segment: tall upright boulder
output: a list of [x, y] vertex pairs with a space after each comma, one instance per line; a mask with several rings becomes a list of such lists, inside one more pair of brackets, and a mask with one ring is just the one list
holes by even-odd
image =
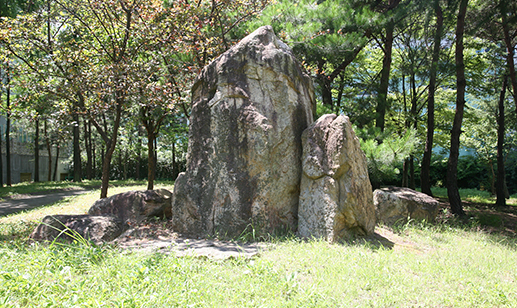
[[298, 232], [299, 236], [307, 238], [322, 238], [331, 242], [339, 241], [347, 238], [352, 235], [367, 235], [374, 231], [376, 220], [375, 208], [373, 202], [372, 188], [369, 179], [365, 154], [360, 148], [359, 140], [355, 135], [348, 117], [328, 114], [320, 118], [304, 131], [302, 138], [303, 146], [301, 191], [299, 209], [299, 223]]
[[313, 114], [314, 94], [311, 80], [298, 63], [289, 47], [278, 39], [269, 25], [258, 29], [219, 57], [203, 69], [192, 88], [192, 102], [186, 172], [179, 175], [175, 183], [172, 210], [172, 220], [175, 231], [198, 235], [215, 234], [238, 235], [251, 226], [257, 231], [271, 232], [280, 229], [296, 229], [300, 179], [301, 175], [302, 132], [312, 122]]

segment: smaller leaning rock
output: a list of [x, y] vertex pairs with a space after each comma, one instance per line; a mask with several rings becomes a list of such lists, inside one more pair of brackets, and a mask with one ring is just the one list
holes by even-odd
[[374, 191], [374, 202], [376, 209], [377, 220], [387, 225], [392, 225], [396, 223], [406, 223], [409, 219], [423, 221], [434, 222], [439, 210], [439, 202], [433, 198], [425, 194], [408, 188], [396, 187], [389, 187], [387, 188], [378, 189]]
[[348, 117], [331, 114], [326, 114], [319, 119], [303, 132], [302, 139], [303, 148], [302, 163], [303, 169], [300, 192], [298, 235], [305, 238], [323, 238], [330, 242], [339, 241], [345, 239], [351, 235], [365, 235], [373, 233], [376, 221], [371, 186], [368, 174], [365, 154], [360, 148], [359, 140], [355, 135]]

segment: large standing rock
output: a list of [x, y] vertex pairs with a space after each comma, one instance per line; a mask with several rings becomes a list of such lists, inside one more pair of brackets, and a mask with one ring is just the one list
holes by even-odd
[[353, 234], [365, 235], [373, 232], [376, 223], [375, 210], [373, 203], [372, 189], [368, 175], [366, 157], [360, 147], [359, 141], [353, 130], [348, 117], [329, 114], [323, 116], [305, 130], [302, 137], [303, 145], [303, 169], [299, 210], [299, 225], [298, 232], [301, 237], [310, 237], [323, 238], [331, 242], [341, 240]]
[[155, 217], [171, 217], [171, 207], [172, 193], [165, 189], [159, 189], [157, 190], [133, 191], [117, 194], [107, 198], [97, 200], [88, 211], [88, 215], [101, 215], [114, 216], [125, 222], [138, 223], [148, 218]]
[[378, 221], [388, 225], [392, 225], [396, 223], [406, 223], [409, 219], [416, 220], [425, 220], [433, 223], [439, 211], [439, 202], [426, 194], [407, 188], [397, 187], [389, 187], [375, 190], [374, 193], [374, 201]]
[[97, 242], [103, 242], [112, 241], [120, 235], [127, 229], [128, 225], [124, 223], [120, 219], [109, 216], [70, 215], [54, 215], [44, 217], [41, 224], [34, 230], [30, 236], [31, 239], [41, 241], [52, 241], [58, 238], [65, 241], [71, 242], [75, 240], [81, 240], [80, 238]]
[[311, 81], [296, 61], [290, 49], [275, 36], [270, 25], [258, 29], [204, 68], [192, 89], [192, 111], [190, 120], [189, 141], [187, 159], [187, 171], [179, 176], [175, 184], [173, 203], [173, 222], [175, 231], [200, 235], [217, 233], [237, 236], [251, 224], [257, 229], [270, 232], [276, 229], [295, 229], [297, 225], [297, 213], [301, 167], [301, 133], [312, 121], [312, 111], [314, 95]]

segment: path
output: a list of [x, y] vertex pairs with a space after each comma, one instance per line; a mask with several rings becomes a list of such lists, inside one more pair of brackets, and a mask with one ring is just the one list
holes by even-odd
[[14, 213], [31, 209], [51, 204], [59, 201], [67, 197], [78, 195], [89, 191], [84, 189], [80, 189], [78, 190], [60, 190], [46, 194], [38, 193], [40, 194], [23, 195], [12, 198], [7, 198], [4, 200], [0, 201], [0, 217], [8, 215]]

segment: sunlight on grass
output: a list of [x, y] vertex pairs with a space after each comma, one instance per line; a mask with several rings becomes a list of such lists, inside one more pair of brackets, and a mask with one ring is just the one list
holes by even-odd
[[[482, 191], [475, 189], [459, 189], [460, 196], [463, 200], [476, 203], [495, 204], [496, 200], [496, 197], [491, 195], [489, 191]], [[432, 187], [433, 196], [441, 198], [448, 198], [447, 193], [447, 188]], [[508, 205], [512, 205], [517, 206], [517, 194], [514, 194], [506, 201]]]
[[29, 194], [34, 193], [47, 193], [54, 190], [59, 190], [66, 189], [64, 190], [86, 189], [94, 187], [100, 187], [100, 180], [85, 180], [82, 182], [78, 183], [66, 181], [54, 182], [40, 182], [36, 183], [30, 182], [25, 182], [14, 184], [10, 187], [6, 186], [0, 189], [0, 198], [10, 197], [12, 196]]

